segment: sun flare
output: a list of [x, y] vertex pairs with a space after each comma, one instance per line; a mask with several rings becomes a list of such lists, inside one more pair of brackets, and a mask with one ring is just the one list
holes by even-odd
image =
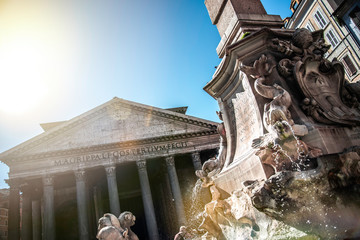
[[47, 104], [51, 104], [51, 101], [62, 96], [65, 86], [64, 82], [69, 69], [74, 65], [70, 55], [75, 52], [72, 50], [73, 42], [69, 41], [69, 36], [74, 36], [71, 32], [64, 21], [58, 21], [53, 13], [52, 5], [40, 4], [37, 6], [27, 3], [20, 4], [15, 1], [9, 2], [0, 9], [0, 112], [11, 115], [28, 113], [34, 111], [40, 111]]
[[22, 113], [30, 110], [39, 103], [46, 96], [48, 88], [46, 80], [48, 74], [46, 73], [47, 65], [47, 53], [45, 48], [41, 46], [39, 42], [29, 37], [25, 38], [21, 36], [16, 36], [6, 42], [1, 44], [0, 49], [0, 64], [1, 68], [0, 75], [0, 110], [9, 113]]

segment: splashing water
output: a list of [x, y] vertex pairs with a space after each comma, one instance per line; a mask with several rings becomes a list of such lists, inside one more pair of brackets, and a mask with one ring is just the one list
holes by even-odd
[[[274, 160], [277, 166], [279, 164], [279, 160], [281, 155], [282, 155], [289, 159], [293, 166], [296, 171], [300, 171], [305, 167], [306, 167], [305, 163], [308, 158], [308, 154], [303, 151], [304, 147], [304, 145], [303, 144], [295, 134], [294, 130], [290, 124], [286, 121], [281, 121], [280, 124], [285, 125], [290, 130], [291, 134], [292, 135], [285, 138], [291, 138], [295, 140], [296, 141], [296, 145], [297, 159], [293, 159], [288, 153], [280, 144], [275, 142], [275, 138], [273, 141], [273, 149], [277, 151], [273, 154], [276, 154]], [[274, 131], [276, 132], [275, 126], [273, 126]]]

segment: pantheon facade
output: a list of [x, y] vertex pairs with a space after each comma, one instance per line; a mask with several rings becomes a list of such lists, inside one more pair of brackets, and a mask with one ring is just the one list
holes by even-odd
[[190, 214], [185, 211], [191, 203], [190, 197], [196, 179], [194, 171], [201, 168], [201, 163], [216, 155], [219, 144], [219, 136], [216, 129], [218, 123], [186, 115], [186, 107], [162, 109], [125, 100], [116, 97], [109, 101], [68, 121], [41, 124], [43, 133], [11, 149], [0, 154], [0, 160], [8, 165], [10, 169], [8, 183], [10, 187], [9, 216], [9, 239], [47, 239], [95, 239], [97, 228], [97, 220], [105, 213], [109, 212], [118, 216], [122, 211], [131, 211], [136, 217], [136, 223], [132, 230], [142, 239], [172, 239], [179, 226], [186, 223]]

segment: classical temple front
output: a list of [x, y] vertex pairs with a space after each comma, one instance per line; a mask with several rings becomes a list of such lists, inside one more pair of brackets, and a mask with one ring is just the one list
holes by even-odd
[[190, 195], [196, 178], [194, 171], [200, 169], [202, 162], [216, 155], [219, 144], [219, 136], [217, 132], [218, 123], [185, 115], [187, 107], [163, 109], [115, 98], [87, 112], [67, 121], [42, 124], [43, 133], [1, 154], [0, 160], [8, 165], [10, 169], [8, 182], [10, 187], [9, 226], [9, 239], [79, 239], [95, 239], [97, 228], [97, 220], [105, 213], [109, 212], [117, 216], [124, 211], [131, 211], [136, 217], [136, 223], [132, 230], [142, 239], [156, 239], [171, 238], [177, 231], [179, 226], [186, 223], [187, 217], [185, 210]]

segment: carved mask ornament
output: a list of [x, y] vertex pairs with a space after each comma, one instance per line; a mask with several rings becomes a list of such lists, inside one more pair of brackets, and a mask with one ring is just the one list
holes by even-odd
[[317, 105], [317, 114], [319, 114], [326, 119], [333, 123], [336, 123], [350, 125], [356, 125], [360, 124], [360, 113], [358, 109], [350, 108], [344, 104], [340, 96], [341, 96], [342, 89], [345, 80], [343, 67], [340, 62], [336, 61], [331, 62], [324, 60], [320, 61], [318, 60], [306, 59], [305, 62], [298, 61], [295, 66], [295, 76], [298, 83], [306, 98], [311, 99], [313, 103]]

